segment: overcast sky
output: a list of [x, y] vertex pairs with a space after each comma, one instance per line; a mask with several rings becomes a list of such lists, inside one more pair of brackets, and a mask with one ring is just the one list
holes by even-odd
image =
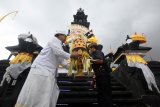
[[140, 33], [144, 33], [148, 41], [148, 43], [144, 45], [153, 47], [152, 51], [146, 55], [151, 55], [153, 59], [160, 59], [160, 44], [159, 46], [160, 38], [160, 0], [0, 0], [0, 17], [10, 12], [17, 10], [18, 12], [17, 16], [13, 18], [14, 15], [11, 15], [5, 18], [0, 24], [0, 59], [6, 59], [10, 53], [4, 48], [7, 46], [11, 46], [19, 44], [17, 38], [20, 33], [26, 33], [29, 31], [35, 36], [37, 37], [38, 41], [41, 46], [45, 46], [47, 42], [51, 39], [54, 34], [56, 30], [67, 30], [69, 25], [73, 20], [73, 14], [75, 14], [80, 7], [84, 9], [85, 12], [88, 16], [88, 20], [90, 23], [90, 29], [93, 29], [94, 33], [99, 40], [104, 46], [104, 52], [107, 53], [109, 52], [110, 44], [113, 49], [114, 53], [121, 44], [125, 42], [126, 35], [130, 35], [135, 32]]

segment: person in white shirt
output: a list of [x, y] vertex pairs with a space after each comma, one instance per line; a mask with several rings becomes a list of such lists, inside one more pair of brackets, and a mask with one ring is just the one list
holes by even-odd
[[67, 68], [68, 66], [67, 62], [64, 60], [68, 60], [70, 57], [74, 58], [78, 58], [79, 57], [78, 53], [75, 53], [71, 55], [63, 50], [62, 47], [62, 43], [64, 43], [66, 38], [66, 36], [65, 34], [60, 32], [61, 33], [56, 33], [54, 38], [49, 42], [48, 42], [47, 46], [43, 49], [34, 61], [32, 65], [31, 64], [31, 69], [28, 76], [20, 93], [17, 101], [15, 107], [56, 107], [57, 100], [59, 95], [59, 89], [56, 82], [56, 76], [58, 67], [60, 64]]

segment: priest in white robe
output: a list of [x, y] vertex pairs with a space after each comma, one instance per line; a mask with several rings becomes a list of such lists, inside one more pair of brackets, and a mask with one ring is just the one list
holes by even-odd
[[63, 43], [64, 43], [66, 38], [64, 33], [58, 33], [54, 35], [57, 37], [54, 37], [40, 53], [34, 61], [32, 65], [31, 64], [31, 69], [24, 85], [20, 93], [16, 104], [15, 107], [56, 107], [57, 100], [59, 95], [59, 89], [57, 85], [56, 78], [57, 70], [59, 65], [61, 64], [65, 66], [65, 67], [69, 66], [66, 64], [68, 63], [64, 61], [67, 60], [71, 57], [74, 58], [80, 57], [76, 53], [72, 55], [63, 51], [62, 44]]

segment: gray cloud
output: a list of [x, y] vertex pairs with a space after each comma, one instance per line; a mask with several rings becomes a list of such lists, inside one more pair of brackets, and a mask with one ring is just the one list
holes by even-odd
[[[3, 23], [0, 23], [0, 28], [3, 28], [3, 30], [0, 29], [0, 34], [7, 35], [14, 35], [14, 39], [15, 39], [14, 43], [17, 44], [17, 38], [16, 40], [18, 34], [30, 31], [38, 38], [40, 45], [41, 43], [43, 47], [52, 36], [56, 30], [62, 29], [67, 29], [67, 26], [69, 26], [71, 21], [73, 21], [73, 14], [76, 14], [77, 9], [81, 7], [85, 10], [85, 12], [88, 16], [88, 21], [92, 22], [90, 27], [94, 32], [97, 37], [104, 46], [104, 52], [108, 54], [110, 46], [111, 45], [114, 51], [125, 41], [126, 35], [130, 35], [135, 32], [140, 33], [144, 33], [146, 36], [148, 41], [147, 46], [154, 47], [150, 53], [154, 59], [160, 58], [160, 50], [159, 45], [160, 35], [159, 37], [160, 32], [159, 27], [160, 29], [160, 12], [159, 14], [160, 6], [159, 8], [160, 0], [44, 0], [29, 0], [25, 1], [19, 0], [14, 1], [6, 0], [1, 0], [0, 5], [0, 17], [2, 12], [4, 14], [10, 11], [17, 10], [19, 11], [19, 13], [12, 22], [9, 18], [5, 19]], [[4, 47], [4, 44], [0, 43], [1, 47], [0, 48]], [[5, 40], [10, 39], [0, 36]], [[11, 44], [4, 43], [6, 46]], [[7, 33], [3, 31], [8, 31]], [[10, 23], [6, 22], [9, 21]]]

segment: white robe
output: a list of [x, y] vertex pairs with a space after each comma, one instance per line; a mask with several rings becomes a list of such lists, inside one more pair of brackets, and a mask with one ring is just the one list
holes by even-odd
[[63, 51], [61, 44], [61, 42], [56, 38], [54, 38], [54, 39], [47, 44], [47, 45], [41, 52], [37, 57], [33, 63], [29, 74], [23, 87], [21, 91], [16, 104], [15, 107], [56, 107], [56, 105], [59, 93], [59, 89], [56, 82], [56, 77], [58, 65], [61, 64], [65, 65], [65, 67], [68, 67], [67, 64], [64, 59], [66, 59], [66, 60], [70, 58], [70, 54], [67, 53]]

